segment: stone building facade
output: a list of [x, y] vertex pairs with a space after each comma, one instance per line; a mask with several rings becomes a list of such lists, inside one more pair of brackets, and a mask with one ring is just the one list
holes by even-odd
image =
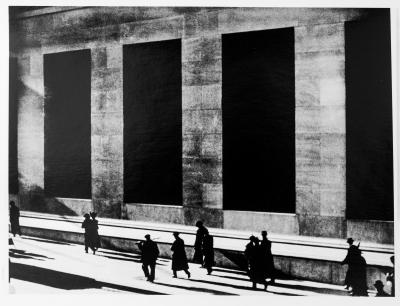
[[[292, 235], [340, 238], [351, 236], [364, 241], [393, 244], [393, 219], [351, 218], [347, 215], [346, 154], [346, 39], [345, 34], [346, 22], [370, 19], [371, 10], [361, 9], [277, 8], [260, 8], [106, 7], [44, 7], [10, 14], [10, 55], [15, 64], [15, 78], [21, 85], [15, 93], [18, 188], [10, 192], [10, 197], [17, 200], [22, 209], [54, 213], [82, 215], [86, 211], [97, 210], [101, 217], [192, 225], [200, 218], [210, 227], [254, 231], [265, 229], [276, 233]], [[232, 210], [224, 206], [223, 141], [224, 134], [222, 101], [223, 83], [223, 36], [227, 34], [278, 29], [292, 27], [294, 35], [294, 109], [295, 195], [294, 212], [249, 211], [245, 208]], [[179, 39], [181, 48], [181, 139], [182, 203], [133, 203], [124, 201], [124, 58], [124, 46]], [[47, 55], [81, 50], [90, 50], [90, 170], [91, 184], [90, 198], [85, 199], [47, 194], [45, 186], [46, 98], [44, 61]]]

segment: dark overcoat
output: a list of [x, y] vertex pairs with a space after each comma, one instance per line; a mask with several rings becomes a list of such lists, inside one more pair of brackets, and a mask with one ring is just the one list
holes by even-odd
[[172, 270], [177, 271], [182, 270], [186, 270], [189, 268], [188, 263], [187, 257], [186, 255], [184, 242], [181, 238], [177, 237], [175, 241], [173, 243], [171, 247], [171, 251], [173, 252], [172, 257]]
[[204, 235], [209, 232], [208, 231], [206, 227], [202, 226], [197, 230], [195, 239], [194, 248], [195, 250], [193, 258], [193, 262], [203, 264], [203, 255], [204, 257], [203, 248], [203, 243]]
[[272, 247], [271, 241], [266, 238], [262, 240], [261, 239], [260, 247], [262, 254], [263, 259], [262, 263], [262, 267], [266, 277], [273, 277], [275, 272], [273, 257], [271, 250], [271, 245]]
[[202, 249], [204, 256], [204, 265], [206, 268], [210, 268], [215, 265], [214, 257], [213, 238], [213, 236], [209, 235], [205, 235], [203, 239], [203, 245]]
[[15, 235], [20, 232], [20, 222], [19, 224], [20, 211], [18, 207], [16, 206], [11, 206], [10, 211], [10, 217], [11, 231], [13, 235]]
[[260, 246], [261, 245], [256, 245], [251, 242], [246, 245], [245, 254], [245, 256], [248, 262], [248, 274], [251, 281], [257, 283], [265, 283], [265, 275], [262, 262], [263, 262], [262, 250]]
[[153, 241], [151, 240], [147, 240], [140, 244], [139, 243], [139, 247], [142, 253], [141, 256], [141, 260], [143, 264], [148, 265], [154, 265], [159, 255], [159, 250], [157, 244]]

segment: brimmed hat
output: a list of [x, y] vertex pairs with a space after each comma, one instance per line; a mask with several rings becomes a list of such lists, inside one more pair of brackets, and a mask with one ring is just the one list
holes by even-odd
[[179, 236], [180, 233], [178, 232], [173, 232], [174, 237], [175, 236]]
[[347, 243], [353, 243], [354, 241], [351, 237], [347, 239]]
[[146, 234], [144, 237], [147, 239], [148, 238], [150, 238], [150, 234]]
[[195, 227], [199, 227], [203, 225], [203, 223], [200, 219], [199, 221], [197, 221], [195, 225], [197, 226]]
[[267, 231], [265, 230], [264, 229], [261, 233], [261, 235], [265, 236], [264, 235], [266, 236], [267, 235]]
[[84, 216], [85, 218], [89, 218], [90, 217], [89, 213], [85, 213]]
[[90, 216], [93, 218], [94, 216], [94, 219], [97, 215], [97, 213], [95, 212], [90, 212]]

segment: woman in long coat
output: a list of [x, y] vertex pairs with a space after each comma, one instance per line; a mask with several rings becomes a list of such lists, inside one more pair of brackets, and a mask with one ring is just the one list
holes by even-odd
[[20, 211], [18, 207], [16, 206], [14, 201], [11, 201], [10, 204], [10, 216], [11, 232], [15, 238], [16, 234], [17, 234], [21, 236], [20, 223], [19, 224]]
[[213, 238], [207, 231], [204, 236], [203, 238], [202, 251], [204, 255], [204, 266], [207, 270], [208, 274], [211, 274], [212, 270], [213, 265], [215, 264], [214, 257]]
[[179, 233], [174, 231], [173, 236], [175, 237], [175, 241], [173, 243], [171, 247], [171, 251], [173, 252], [172, 257], [172, 263], [173, 277], [176, 278], [177, 276], [177, 271], [184, 270], [187, 275], [190, 279], [190, 275], [187, 257], [186, 255], [184, 241], [179, 237]]
[[194, 252], [193, 261], [194, 263], [198, 263], [204, 266], [204, 262], [203, 255], [204, 257], [203, 248], [203, 242], [205, 234], [208, 234], [208, 229], [204, 226], [202, 221], [197, 221], [195, 226], [199, 228], [198, 229], [196, 233], [196, 236], [194, 246]]

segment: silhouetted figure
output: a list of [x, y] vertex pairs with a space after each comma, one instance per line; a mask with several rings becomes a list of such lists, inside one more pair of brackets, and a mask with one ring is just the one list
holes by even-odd
[[173, 252], [172, 257], [172, 263], [173, 277], [176, 278], [177, 276], [177, 271], [184, 270], [187, 275], [190, 279], [190, 275], [187, 257], [186, 255], [184, 241], [179, 237], [179, 233], [174, 231], [173, 236], [175, 237], [175, 241], [173, 243], [171, 247], [171, 251]]
[[248, 262], [248, 273], [250, 280], [252, 283], [252, 288], [255, 289], [257, 288], [257, 283], [264, 284], [266, 291], [267, 287], [267, 283], [265, 279], [265, 274], [263, 268], [263, 252], [259, 244], [259, 239], [254, 236], [250, 236], [250, 242], [246, 246], [245, 252], [245, 256]]
[[345, 289], [349, 289], [351, 286], [354, 279], [358, 275], [355, 275], [353, 262], [357, 257], [358, 252], [359, 254], [359, 247], [354, 245], [353, 244], [354, 240], [351, 238], [347, 238], [347, 242], [349, 245], [348, 252], [345, 258], [342, 262], [341, 264], [347, 264], [348, 268], [345, 279]]
[[348, 269], [348, 277], [346, 276], [347, 281], [347, 285], [352, 288], [351, 294], [354, 296], [368, 296], [367, 285], [366, 266], [367, 268], [366, 262], [363, 256], [361, 256], [361, 252], [358, 247], [354, 247], [348, 254], [342, 264], [348, 264], [349, 268]]
[[394, 258], [394, 256], [391, 256], [390, 259], [393, 265], [393, 270], [391, 272], [387, 273], [386, 281], [391, 283], [391, 296], [394, 297], [395, 295], [395, 284], [394, 267], [395, 263]]
[[202, 221], [197, 221], [195, 226], [199, 228], [198, 229], [196, 233], [196, 237], [194, 245], [194, 250], [195, 250], [193, 258], [193, 262], [198, 263], [204, 266], [204, 262], [203, 255], [204, 257], [203, 250], [203, 246], [202, 248], [204, 236], [207, 232], [208, 234], [208, 229], [204, 226]]
[[273, 256], [271, 250], [271, 242], [267, 237], [267, 231], [261, 231], [262, 239], [260, 243], [260, 247], [263, 255], [263, 269], [265, 274], [265, 278], [270, 278], [272, 283], [276, 282], [275, 281], [275, 270]]
[[377, 291], [376, 297], [389, 297], [390, 295], [383, 290], [384, 286], [381, 280], [376, 280], [378, 281], [375, 281], [374, 285]]
[[207, 270], [209, 276], [212, 272], [212, 268], [215, 264], [214, 257], [213, 238], [214, 237], [210, 235], [208, 231], [204, 234], [203, 240], [202, 249], [204, 256], [204, 266]]
[[89, 236], [89, 232], [90, 224], [92, 221], [90, 218], [90, 216], [87, 212], [85, 215], [84, 213], [84, 218], [85, 218], [83, 222], [82, 223], [81, 227], [85, 229], [84, 237], [85, 251], [87, 253], [88, 253], [88, 249], [90, 246], [91, 245]]
[[14, 201], [10, 201], [10, 216], [11, 232], [15, 238], [16, 234], [17, 234], [21, 236], [20, 223], [19, 224], [20, 211], [18, 207], [16, 206]]
[[[142, 267], [144, 274], [148, 281], [153, 282], [155, 278], [155, 273], [156, 261], [159, 255], [159, 250], [157, 245], [154, 241], [150, 239], [150, 235], [146, 233], [145, 238], [146, 240], [138, 243], [138, 246], [142, 253], [141, 255]], [[149, 271], [149, 266], [150, 268], [150, 274]]]
[[94, 255], [96, 251], [100, 246], [100, 238], [98, 232], [98, 222], [96, 219], [97, 213], [91, 211], [90, 216], [92, 218], [85, 229], [87, 229], [88, 245], [91, 249], [93, 252]]

